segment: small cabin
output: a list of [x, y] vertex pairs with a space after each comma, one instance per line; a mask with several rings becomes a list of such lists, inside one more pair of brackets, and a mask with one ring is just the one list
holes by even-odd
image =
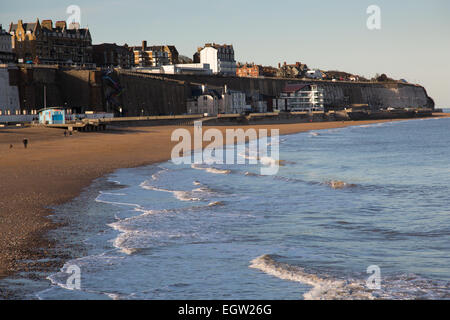
[[44, 124], [65, 124], [65, 109], [51, 108], [49, 109], [43, 109], [39, 111], [39, 123]]

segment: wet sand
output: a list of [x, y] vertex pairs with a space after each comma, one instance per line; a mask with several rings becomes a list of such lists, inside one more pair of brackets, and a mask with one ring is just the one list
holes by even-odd
[[[76, 133], [65, 138], [61, 129], [34, 128], [0, 128], [0, 278], [21, 270], [26, 270], [31, 266], [22, 260], [27, 259], [35, 260], [49, 255], [52, 243], [41, 235], [55, 226], [46, 216], [52, 213], [49, 207], [64, 203], [74, 198], [95, 179], [110, 173], [119, 168], [135, 167], [170, 160], [171, 149], [177, 143], [170, 141], [172, 131], [180, 127], [168, 126], [124, 128], [94, 133]], [[392, 120], [376, 120], [368, 121], [329, 122], [243, 126], [244, 129], [251, 127], [257, 129], [280, 129], [280, 134], [290, 134], [299, 132], [384, 122]], [[22, 141], [26, 137], [29, 141], [28, 149], [24, 148]], [[234, 127], [220, 126], [220, 130]], [[438, 116], [450, 117], [450, 114], [442, 114]], [[184, 127], [190, 131], [193, 127]], [[47, 268], [55, 268], [49, 264]]]

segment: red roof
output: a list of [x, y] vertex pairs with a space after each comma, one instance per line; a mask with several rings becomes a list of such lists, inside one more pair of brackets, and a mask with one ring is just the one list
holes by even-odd
[[310, 85], [311, 84], [287, 84], [283, 90], [283, 93], [292, 93], [300, 90]]

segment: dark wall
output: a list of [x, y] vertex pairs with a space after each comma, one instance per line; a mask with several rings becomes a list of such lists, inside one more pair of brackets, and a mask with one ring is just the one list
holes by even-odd
[[[306, 81], [291, 79], [264, 78], [266, 79], [209, 76], [167, 75], [162, 76], [139, 74], [127, 71], [119, 71], [108, 73], [97, 70], [68, 70], [44, 67], [24, 67], [10, 71], [10, 83], [18, 85], [21, 104], [21, 108], [27, 110], [38, 109], [44, 107], [44, 85], [47, 92], [47, 106], [68, 107], [80, 112], [87, 110], [114, 112], [118, 114], [121, 109], [123, 115], [131, 116], [146, 115], [181, 114], [186, 113], [186, 101], [191, 95], [191, 87], [204, 84], [211, 86], [222, 87], [226, 85], [231, 89], [242, 91], [248, 94], [258, 93], [271, 97], [277, 97], [287, 83], [310, 83], [315, 81]], [[317, 81], [324, 90], [325, 96], [325, 105], [330, 106], [346, 106], [350, 104], [365, 103], [377, 107], [434, 107], [432, 100], [427, 94], [424, 88], [420, 86], [398, 83], [362, 83]]]

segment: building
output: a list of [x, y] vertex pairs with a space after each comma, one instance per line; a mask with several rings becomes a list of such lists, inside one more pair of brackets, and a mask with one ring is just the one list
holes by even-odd
[[20, 19], [17, 24], [10, 23], [9, 33], [12, 37], [12, 49], [20, 63], [33, 62], [37, 64], [77, 65], [92, 66], [93, 62], [92, 41], [89, 29], [85, 28], [80, 28], [79, 24], [75, 23], [67, 26], [65, 21], [57, 21], [54, 28], [52, 20], [43, 20], [41, 25], [38, 18], [35, 23], [24, 23]]
[[277, 75], [278, 69], [271, 66], [263, 66], [262, 69], [262, 75], [265, 77], [276, 77]]
[[148, 47], [151, 51], [160, 52], [160, 51], [165, 52], [166, 52], [168, 56], [169, 62], [168, 64], [173, 65], [178, 64], [180, 63], [179, 58], [179, 54], [175, 46], [173, 45], [161, 45], [157, 46], [152, 46]]
[[278, 99], [274, 99], [273, 104], [273, 109], [280, 111], [292, 112], [299, 111], [324, 111], [324, 98], [323, 89], [319, 88], [318, 85], [312, 84], [287, 84]]
[[222, 98], [219, 102], [219, 113], [232, 114], [239, 114], [244, 112], [250, 110], [250, 106], [246, 106], [246, 94], [242, 92], [234, 90], [230, 90], [225, 86], [222, 93]]
[[259, 113], [264, 113], [268, 111], [268, 105], [269, 101], [270, 103], [272, 102], [270, 98], [269, 97], [264, 95], [257, 92], [254, 92], [249, 95], [247, 95], [247, 103], [250, 103], [251, 109], [252, 112]]
[[198, 48], [198, 52], [200, 57], [200, 63], [205, 64], [209, 64], [213, 73], [218, 74], [230, 76], [236, 76], [236, 63], [234, 54], [234, 50], [232, 45], [221, 45], [213, 43], [214, 44], [207, 44], [202, 48]]
[[200, 88], [196, 88], [192, 89], [192, 98], [187, 101], [187, 112], [190, 114], [219, 114], [219, 107], [220, 103], [219, 100], [222, 99], [221, 94], [214, 90], [207, 89], [205, 85]]
[[248, 77], [257, 78], [261, 76], [262, 76], [262, 66], [257, 65], [253, 64], [247, 64], [248, 63], [241, 65], [242, 64], [237, 65], [236, 72], [236, 76], [241, 77]]
[[277, 75], [278, 69], [275, 68], [270, 66], [266, 66], [251, 64], [246, 64], [238, 64], [236, 70], [236, 75], [239, 77], [250, 77], [254, 78], [263, 77], [276, 77]]
[[13, 51], [12, 50], [12, 38], [10, 34], [8, 33], [3, 29], [1, 23], [0, 26], [0, 63], [11, 63], [15, 60]]
[[234, 90], [228, 90], [226, 86], [223, 88], [210, 89], [203, 85], [201, 89], [196, 89], [192, 90], [192, 99], [187, 100], [187, 105], [188, 113], [193, 114], [206, 114], [215, 115], [220, 113], [233, 114], [239, 114], [246, 111], [250, 111], [251, 107], [246, 105], [246, 95], [242, 92]]
[[65, 110], [63, 109], [54, 108], [50, 108], [48, 109], [44, 109], [39, 111], [39, 123], [44, 124], [65, 124]]
[[316, 79], [324, 79], [326, 77], [325, 73], [320, 70], [316, 69], [313, 69], [306, 71], [306, 76], [307, 78]]
[[278, 72], [277, 73], [277, 77], [286, 78], [300, 78], [304, 77], [308, 69], [307, 65], [300, 62], [296, 62], [295, 64], [286, 64], [286, 62], [285, 61], [283, 65], [279, 64]]
[[134, 65], [141, 67], [158, 67], [169, 64], [169, 55], [167, 52], [159, 50], [160, 51], [154, 50], [147, 46], [147, 41], [143, 40], [141, 46], [137, 46], [130, 48], [133, 52], [134, 56]]
[[134, 69], [138, 72], [156, 74], [174, 74], [197, 75], [211, 75], [212, 73], [209, 64], [203, 64], [199, 63], [197, 64], [183, 64], [169, 65], [165, 65], [158, 67], [137, 67]]
[[117, 67], [124, 69], [128, 69], [134, 66], [134, 57], [133, 52], [129, 49], [127, 45], [121, 46], [115, 44], [103, 43], [104, 44], [94, 45], [93, 48], [93, 59], [96, 65], [96, 66], [104, 68]]

